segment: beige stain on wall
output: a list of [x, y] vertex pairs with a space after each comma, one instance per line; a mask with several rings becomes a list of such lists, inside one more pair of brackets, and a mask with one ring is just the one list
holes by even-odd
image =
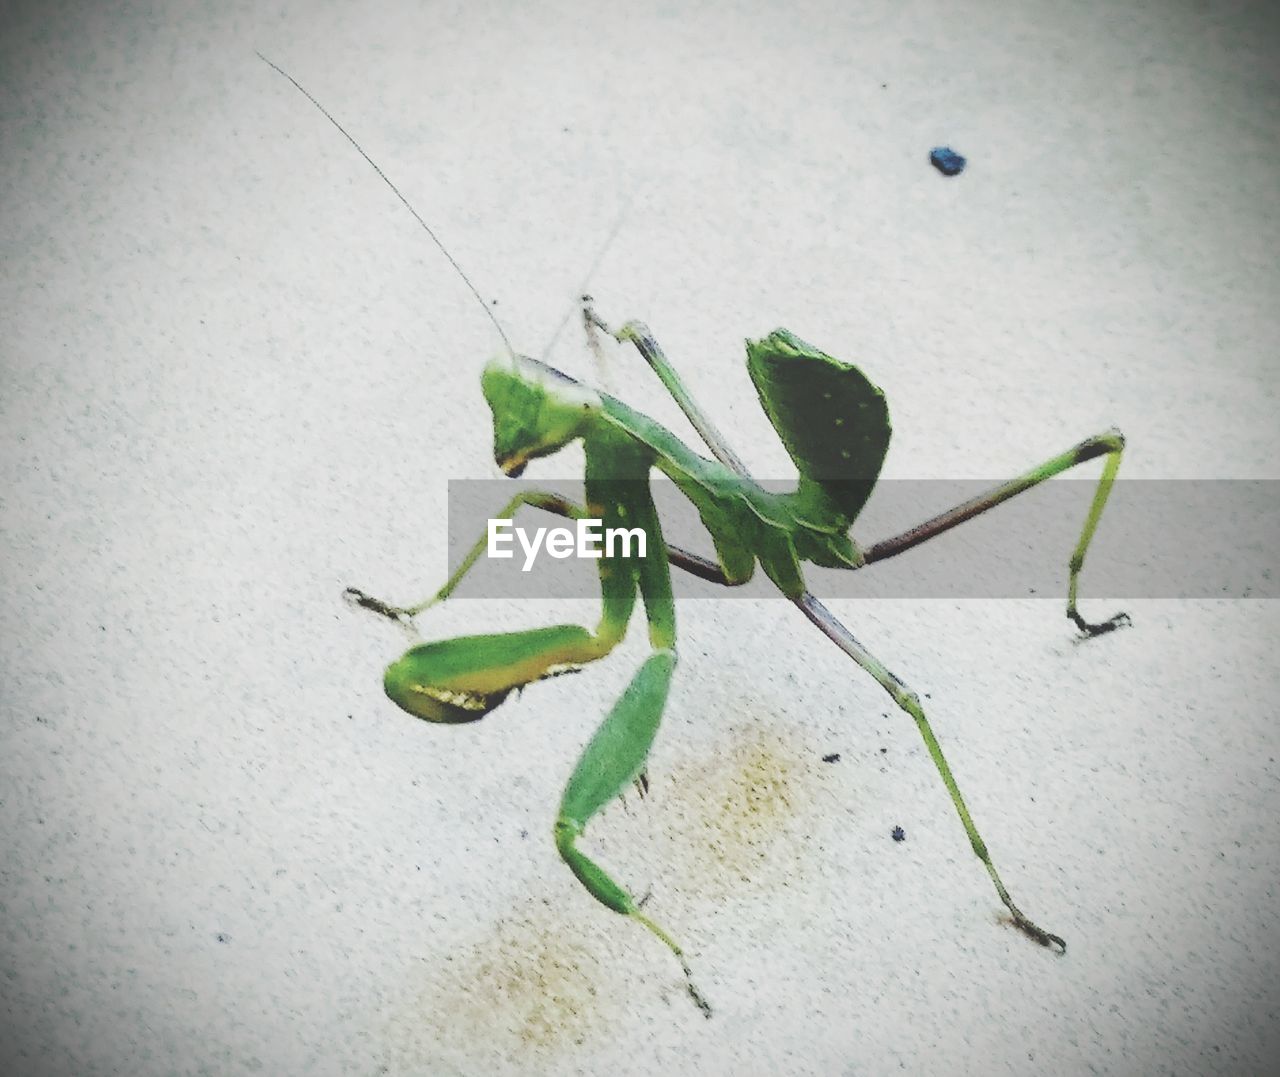
[[[814, 730], [780, 729], [773, 716], [746, 712], [719, 734], [665, 770], [661, 756], [652, 761], [650, 794], [643, 800], [633, 793], [592, 821], [583, 845], [639, 897], [652, 889], [644, 909], [694, 950], [688, 926], [732, 915], [733, 895], [785, 890], [791, 880], [803, 878], [812, 849], [813, 816], [827, 804], [831, 771], [823, 761]], [[604, 911], [572, 883], [557, 896], [542, 899], [534, 913], [498, 920], [488, 936], [453, 953], [426, 974], [407, 1009], [395, 1016], [390, 1030], [393, 1049], [405, 1066], [442, 1068], [452, 1054], [474, 1060], [477, 1043], [487, 1045], [495, 1069], [517, 1065], [554, 1071], [556, 1062], [622, 1021], [636, 994], [663, 998], [676, 1016], [702, 1020], [685, 996], [679, 971], [664, 947], [644, 930]]]

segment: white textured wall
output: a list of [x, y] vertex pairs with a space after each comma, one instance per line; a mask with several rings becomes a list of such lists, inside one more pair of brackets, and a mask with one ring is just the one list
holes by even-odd
[[[478, 371], [496, 336], [451, 270], [346, 142], [253, 52], [281, 62], [346, 123], [448, 242], [522, 349], [540, 355], [584, 287], [610, 317], [643, 316], [759, 474], [786, 474], [741, 364], [741, 339], [783, 324], [873, 374], [894, 408], [890, 477], [1004, 478], [1115, 422], [1130, 436], [1127, 478], [1273, 478], [1277, 475], [1277, 23], [1258, 5], [917, 3], [537, 4], [34, 5], [8, 9], [0, 54], [0, 565], [0, 1059], [12, 1074], [595, 1073], [1261, 1073], [1278, 1052], [1276, 606], [1268, 602], [1132, 602], [1133, 630], [1076, 647], [1058, 601], [836, 603], [861, 637], [920, 692], [1013, 895], [1071, 947], [1058, 959], [1011, 931], [909, 721], [784, 604], [691, 602], [681, 609], [682, 663], [652, 767], [653, 798], [603, 820], [596, 846], [684, 942], [716, 1018], [700, 1018], [660, 945], [591, 902], [556, 858], [548, 830], [573, 758], [643, 653], [640, 633], [601, 668], [536, 687], [473, 728], [429, 728], [402, 715], [380, 693], [380, 674], [402, 637], [338, 601], [344, 585], [415, 600], [444, 578], [446, 480], [494, 475]], [[633, 356], [598, 366], [571, 320], [550, 360], [686, 430]], [[465, 603], [422, 619], [432, 636], [594, 617], [589, 605]], [[970, 157], [965, 174], [944, 180], [926, 162], [938, 142]], [[1093, 557], [1121, 541], [1104, 523]]]

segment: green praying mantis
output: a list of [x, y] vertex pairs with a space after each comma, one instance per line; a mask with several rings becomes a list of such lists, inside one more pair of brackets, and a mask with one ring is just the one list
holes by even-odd
[[[783, 328], [746, 344], [747, 370], [764, 410], [799, 474], [795, 489], [779, 494], [762, 488], [688, 391], [647, 326], [633, 320], [615, 330], [597, 314], [588, 296], [581, 311], [588, 335], [602, 332], [636, 348], [670, 393], [712, 455], [702, 456], [653, 419], [539, 361], [505, 350], [484, 368], [480, 383], [493, 418], [495, 462], [507, 476], [518, 476], [529, 463], [580, 441], [585, 455], [584, 505], [550, 492], [521, 492], [496, 515], [509, 521], [526, 505], [573, 519], [599, 519], [605, 527], [642, 528], [648, 539], [646, 557], [604, 553], [598, 564], [602, 614], [594, 629], [573, 624], [425, 642], [412, 647], [385, 671], [384, 691], [402, 710], [432, 723], [466, 723], [486, 717], [517, 689], [605, 658], [623, 639], [639, 599], [643, 605], [651, 652], [587, 744], [565, 787], [554, 825], [556, 850], [589, 894], [606, 908], [636, 921], [664, 943], [680, 963], [688, 993], [707, 1017], [712, 1010], [696, 986], [683, 950], [669, 931], [647, 915], [630, 891], [579, 847], [589, 822], [633, 784], [646, 788], [645, 762], [659, 728], [677, 661], [676, 613], [670, 566], [729, 587], [745, 584], [758, 567], [809, 620], [882, 687], [917, 726], [969, 839], [1015, 925], [1038, 943], [1065, 951], [1065, 942], [1027, 917], [1013, 901], [978, 830], [916, 693], [869, 652], [805, 585], [803, 564], [853, 571], [904, 552], [1085, 461], [1104, 456], [1104, 469], [1070, 561], [1066, 613], [1085, 637], [1107, 633], [1129, 622], [1123, 613], [1093, 624], [1078, 612], [1079, 575], [1119, 468], [1125, 438], [1115, 429], [1090, 437], [1023, 474], [891, 538], [862, 546], [849, 535], [877, 480], [892, 432], [884, 395], [858, 367], [833, 358]], [[665, 542], [648, 481], [656, 469], [694, 505], [715, 549], [714, 561]], [[346, 597], [360, 607], [406, 623], [449, 596], [486, 549], [482, 538], [434, 596], [413, 606], [396, 606], [349, 587]], [[453, 265], [506, 342], [506, 336], [481, 296], [428, 225], [347, 131], [292, 76], [262, 57], [312, 102], [374, 168]]]

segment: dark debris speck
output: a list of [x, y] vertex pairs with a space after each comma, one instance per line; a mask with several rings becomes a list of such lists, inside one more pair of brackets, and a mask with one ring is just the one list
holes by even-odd
[[930, 163], [945, 176], [952, 176], [957, 175], [963, 171], [966, 165], [966, 159], [948, 147], [934, 147], [930, 153]]
[[906, 836], [904, 829], [900, 826], [895, 826], [890, 833], [895, 842], [901, 842], [905, 840]]

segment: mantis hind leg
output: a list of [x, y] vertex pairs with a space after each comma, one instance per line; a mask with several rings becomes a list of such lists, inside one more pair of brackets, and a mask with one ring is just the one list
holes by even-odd
[[866, 649], [818, 599], [807, 592], [794, 602], [815, 625], [885, 689], [899, 707], [913, 718], [960, 818], [974, 852], [982, 862], [993, 882], [1000, 898], [1018, 928], [1042, 945], [1057, 947], [1060, 953], [1066, 951], [1066, 944], [1060, 936], [1045, 931], [1023, 913], [1013, 901], [971, 816], [957, 783], [916, 694]]
[[900, 534], [876, 543], [864, 549], [865, 564], [869, 564], [892, 557], [928, 540], [1079, 464], [1106, 455], [1106, 462], [1078, 541], [1069, 562], [1067, 615], [1086, 638], [1105, 634], [1130, 623], [1130, 617], [1121, 611], [1103, 622], [1087, 622], [1079, 612], [1077, 601], [1079, 577], [1087, 551], [1095, 534], [1119, 468], [1125, 443], [1124, 435], [1115, 428], [1086, 439], [1070, 449], [1023, 474], [954, 507]]

